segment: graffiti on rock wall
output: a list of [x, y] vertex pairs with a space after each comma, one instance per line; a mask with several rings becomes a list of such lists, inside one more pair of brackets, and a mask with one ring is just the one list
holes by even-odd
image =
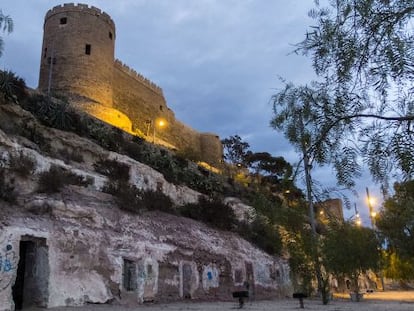
[[138, 263], [138, 287], [139, 297], [141, 302], [146, 301], [150, 301], [154, 300], [158, 290], [158, 284], [159, 266], [157, 261], [151, 258], [147, 258], [142, 260]]
[[15, 249], [11, 241], [11, 236], [7, 237], [9, 238], [4, 238], [0, 243], [0, 291], [2, 291], [11, 285], [12, 280], [15, 275], [15, 271], [17, 268], [18, 260], [18, 256], [15, 251]]
[[219, 287], [219, 272], [215, 264], [210, 264], [208, 265], [203, 267], [202, 283], [205, 290], [207, 290], [210, 288], [215, 288]]

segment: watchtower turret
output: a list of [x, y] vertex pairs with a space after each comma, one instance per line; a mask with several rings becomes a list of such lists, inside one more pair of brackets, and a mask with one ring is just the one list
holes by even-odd
[[87, 97], [107, 107], [112, 107], [112, 82], [114, 59], [115, 33], [115, 25], [109, 15], [97, 8], [82, 4], [76, 5], [72, 3], [54, 7], [46, 13], [44, 25], [44, 32], [39, 81], [39, 89], [45, 92], [50, 91], [63, 92], [67, 94], [75, 94]]

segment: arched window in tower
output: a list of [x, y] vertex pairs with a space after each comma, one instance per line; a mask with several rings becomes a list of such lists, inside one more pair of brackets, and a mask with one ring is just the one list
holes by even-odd
[[90, 44], [86, 44], [85, 47], [85, 53], [86, 55], [90, 55], [91, 53], [91, 45]]
[[113, 38], [113, 36], [112, 32], [109, 32], [109, 39], [112, 40]]

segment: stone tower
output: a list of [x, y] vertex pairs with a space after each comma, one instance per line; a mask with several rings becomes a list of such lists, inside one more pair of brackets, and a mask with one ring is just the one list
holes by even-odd
[[109, 15], [97, 8], [81, 4], [76, 5], [71, 3], [55, 7], [47, 12], [44, 23], [44, 32], [39, 79], [39, 89], [44, 92], [51, 91], [62, 92], [66, 94], [80, 94], [107, 107], [112, 107], [113, 90], [112, 85], [115, 38], [115, 24]]

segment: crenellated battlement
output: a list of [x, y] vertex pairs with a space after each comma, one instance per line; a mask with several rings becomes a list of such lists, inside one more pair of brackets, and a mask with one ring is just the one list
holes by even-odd
[[156, 93], [162, 96], [163, 96], [163, 92], [161, 88], [157, 85], [136, 71], [125, 64], [121, 61], [117, 59], [115, 61], [115, 67], [117, 67], [121, 70], [129, 75], [133, 78], [137, 80]]
[[103, 20], [109, 24], [111, 28], [115, 29], [115, 24], [111, 17], [105, 12], [100, 9], [93, 6], [88, 6], [87, 4], [83, 4], [65, 3], [66, 4], [56, 6], [51, 9], [47, 12], [45, 17], [45, 21], [53, 15], [65, 12], [81, 12], [86, 13], [97, 16], [98, 17]]

